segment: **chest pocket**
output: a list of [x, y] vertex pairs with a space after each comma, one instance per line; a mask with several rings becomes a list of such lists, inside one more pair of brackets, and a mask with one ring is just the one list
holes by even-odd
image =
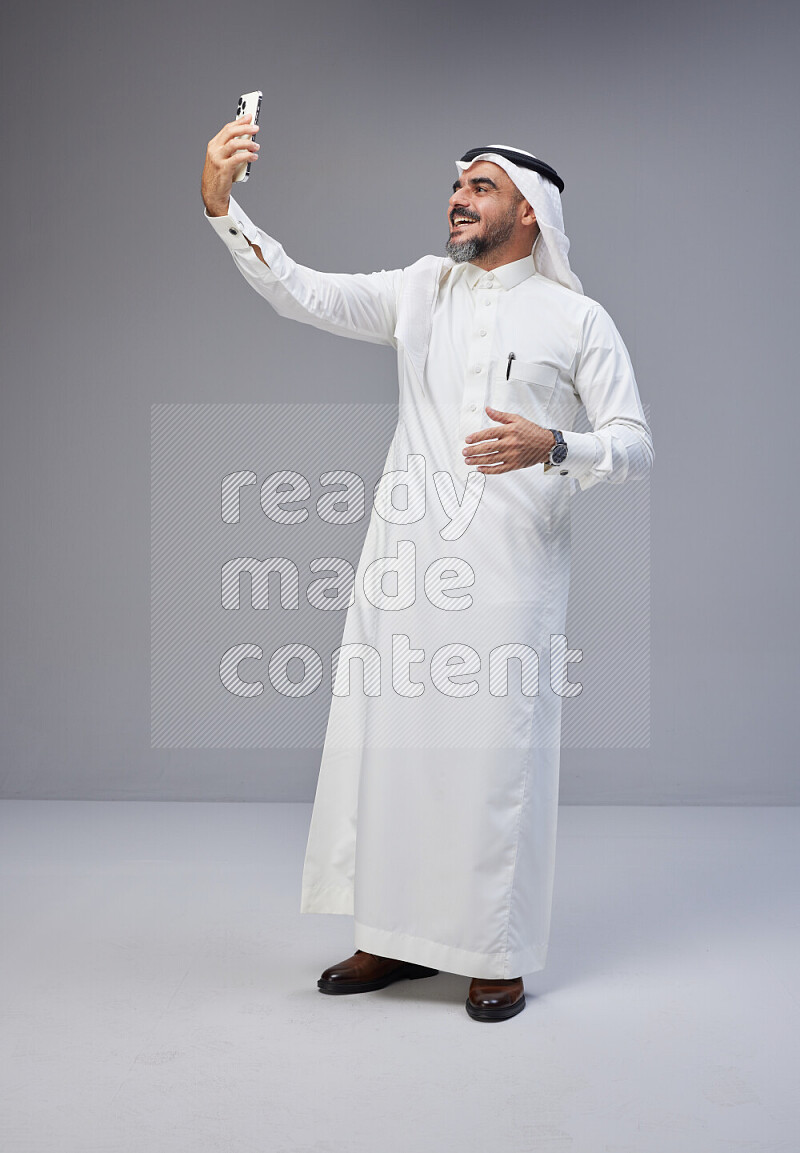
[[514, 359], [511, 363], [510, 378], [506, 379], [507, 362], [503, 362], [493, 374], [492, 383], [492, 405], [504, 411], [517, 413], [539, 424], [544, 424], [556, 386], [558, 375], [558, 367], [537, 362], [528, 362]]

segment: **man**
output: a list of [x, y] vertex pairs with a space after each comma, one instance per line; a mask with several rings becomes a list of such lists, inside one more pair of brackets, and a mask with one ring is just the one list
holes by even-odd
[[[297, 265], [230, 197], [232, 173], [241, 162], [258, 158], [257, 129], [242, 119], [226, 125], [209, 143], [201, 186], [206, 215], [247, 281], [280, 314], [338, 334], [392, 346], [398, 355], [400, 415], [374, 505], [333, 674], [333, 696], [304, 865], [301, 911], [353, 914], [356, 953], [324, 971], [317, 985], [324, 993], [358, 993], [445, 970], [471, 976], [466, 1011], [477, 1021], [505, 1020], [525, 1008], [523, 974], [544, 968], [549, 933], [557, 814], [561, 697], [570, 693], [564, 632], [570, 564], [570, 500], [575, 489], [647, 475], [653, 462], [652, 443], [627, 350], [606, 311], [587, 296], [569, 266], [560, 199], [563, 183], [555, 171], [530, 153], [502, 146], [473, 149], [462, 157], [449, 203], [447, 257], [426, 257], [405, 269], [364, 274], [325, 274]], [[571, 431], [582, 403], [594, 432]], [[406, 505], [392, 499], [398, 486], [406, 491]]]

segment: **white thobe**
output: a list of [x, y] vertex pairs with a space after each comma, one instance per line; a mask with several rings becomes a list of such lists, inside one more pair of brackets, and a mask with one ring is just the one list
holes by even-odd
[[[231, 200], [228, 216], [209, 219], [247, 281], [280, 314], [344, 336], [392, 346], [398, 356], [399, 417], [373, 507], [334, 673], [333, 695], [304, 864], [301, 912], [353, 914], [357, 949], [476, 977], [512, 978], [544, 968], [549, 935], [555, 855], [562, 695], [572, 695], [565, 670], [565, 625], [570, 565], [570, 500], [575, 489], [647, 475], [653, 460], [652, 442], [627, 349], [603, 306], [538, 274], [530, 256], [486, 272], [474, 265], [428, 256], [408, 268], [367, 274], [325, 274], [298, 265]], [[545, 470], [541, 465], [490, 476], [464, 464], [465, 436], [496, 423], [484, 410], [487, 405], [562, 431], [569, 450], [565, 464]], [[571, 431], [583, 403], [593, 432]], [[247, 239], [260, 246], [266, 267]]]

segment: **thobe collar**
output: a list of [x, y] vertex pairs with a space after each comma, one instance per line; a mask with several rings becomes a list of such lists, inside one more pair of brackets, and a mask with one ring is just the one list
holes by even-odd
[[533, 256], [529, 254], [522, 259], [499, 266], [488, 272], [471, 263], [465, 263], [464, 275], [470, 288], [498, 287], [509, 290], [536, 273]]

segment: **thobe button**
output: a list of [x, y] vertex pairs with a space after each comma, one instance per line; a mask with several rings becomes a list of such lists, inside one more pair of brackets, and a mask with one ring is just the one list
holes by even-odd
[[485, 306], [488, 307], [490, 307], [492, 303], [492, 301], [491, 299], [487, 299], [485, 302]]
[[479, 335], [484, 338], [487, 334], [487, 330], [483, 329], [481, 329]]
[[477, 407], [474, 403], [470, 406], [470, 410], [473, 412], [475, 412]]
[[233, 228], [229, 228], [229, 233], [232, 235], [238, 235], [238, 233], [237, 229]]
[[474, 368], [474, 373], [478, 374], [482, 372], [482, 366], [476, 365]]

